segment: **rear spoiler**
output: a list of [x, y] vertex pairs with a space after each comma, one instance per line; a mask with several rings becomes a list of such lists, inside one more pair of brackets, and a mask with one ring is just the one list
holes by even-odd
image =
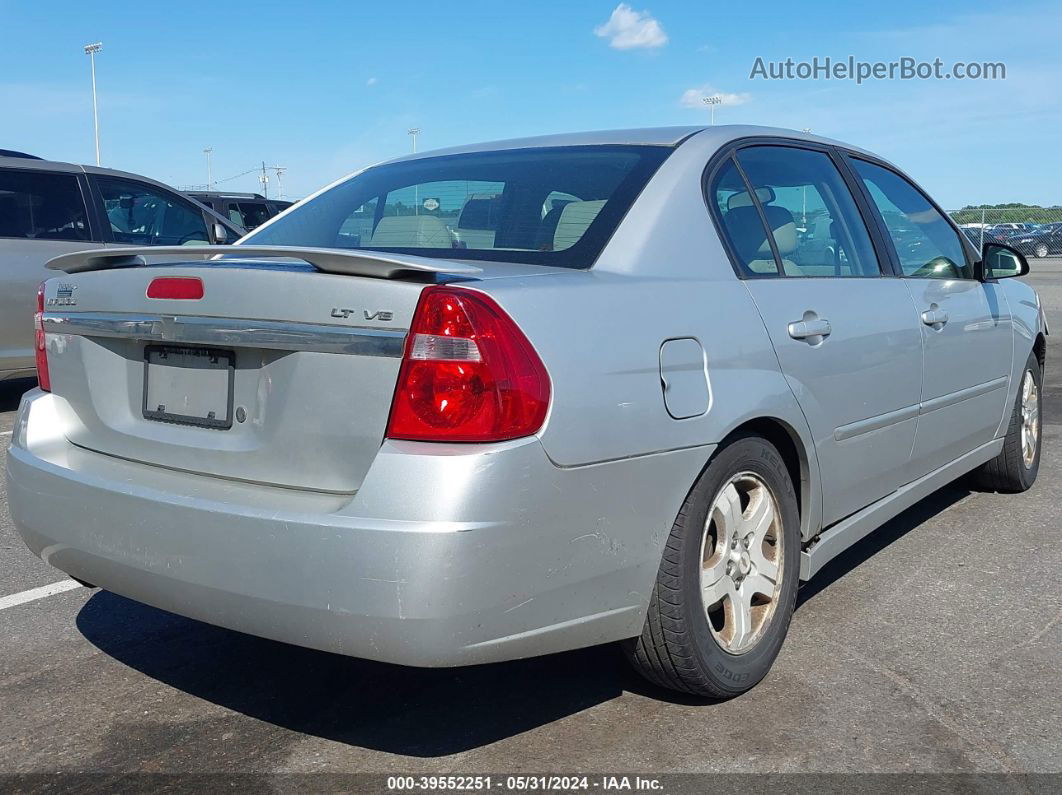
[[95, 249], [61, 255], [50, 259], [45, 266], [49, 269], [73, 273], [143, 266], [148, 264], [145, 257], [163, 257], [186, 261], [201, 260], [224, 255], [241, 258], [287, 258], [305, 261], [318, 270], [327, 273], [385, 278], [394, 278], [401, 273], [422, 273], [472, 275], [483, 272], [480, 268], [447, 260], [433, 259], [419, 256], [358, 249], [315, 248], [292, 246], [222, 245], [185, 246], [130, 247]]

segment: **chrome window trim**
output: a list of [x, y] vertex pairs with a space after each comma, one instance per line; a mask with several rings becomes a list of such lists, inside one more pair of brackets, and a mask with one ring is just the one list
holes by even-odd
[[74, 313], [49, 313], [42, 316], [44, 329], [46, 333], [138, 340], [148, 342], [166, 342], [313, 352], [398, 358], [402, 356], [407, 330], [258, 320], [209, 317], [86, 312]]

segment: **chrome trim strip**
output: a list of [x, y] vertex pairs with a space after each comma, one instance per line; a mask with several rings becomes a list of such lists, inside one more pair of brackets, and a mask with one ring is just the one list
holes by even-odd
[[921, 403], [919, 414], [926, 414], [956, 404], [960, 402], [992, 392], [1004, 387], [1008, 382], [1008, 376], [1001, 376], [990, 381], [941, 396]]
[[251, 347], [268, 349], [401, 358], [407, 329], [390, 329], [211, 317], [82, 312], [78, 313], [44, 313], [43, 319], [44, 330], [49, 333], [111, 338], [235, 347]]
[[892, 425], [919, 416], [919, 405], [913, 405], [862, 420], [851, 423], [835, 428], [834, 437], [836, 441], [842, 441]]

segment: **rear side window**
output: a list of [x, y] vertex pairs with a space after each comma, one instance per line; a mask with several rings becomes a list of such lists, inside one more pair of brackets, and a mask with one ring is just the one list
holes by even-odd
[[230, 205], [229, 215], [231, 220], [248, 230], [253, 229], [265, 223], [270, 217], [269, 209], [265, 203], [255, 202], [239, 202]]
[[943, 216], [916, 187], [893, 171], [854, 157], [850, 162], [866, 187], [884, 222], [897, 254], [903, 274], [914, 278], [973, 279], [973, 273], [958, 234]]
[[592, 264], [645, 184], [672, 149], [654, 146], [581, 146], [481, 152], [416, 159], [370, 168], [313, 199], [295, 206], [285, 215], [243, 241], [250, 244], [361, 248], [409, 253], [430, 257], [495, 260], [578, 268]]
[[[749, 182], [745, 182], [732, 162], [719, 172], [714, 185], [714, 202], [732, 247], [745, 269], [752, 275], [781, 275], [789, 277], [868, 277], [880, 275], [880, 268], [866, 225], [844, 180], [827, 153], [785, 146], [752, 146], [738, 150], [736, 157]], [[769, 231], [764, 229], [760, 210], [768, 223]]]
[[86, 210], [77, 178], [73, 175], [44, 172], [0, 169], [0, 237], [13, 238], [80, 241], [90, 239]]
[[210, 240], [202, 211], [173, 195], [142, 183], [111, 177], [95, 177], [102, 198], [114, 241], [138, 245], [206, 245]]

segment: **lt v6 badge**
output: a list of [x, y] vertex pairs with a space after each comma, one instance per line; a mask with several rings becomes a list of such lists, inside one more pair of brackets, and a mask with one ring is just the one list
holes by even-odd
[[[365, 320], [391, 321], [393, 318], [393, 311], [379, 310], [372, 312], [364, 309], [362, 313]], [[333, 318], [348, 319], [351, 315], [356, 313], [356, 309], [334, 308], [330, 311]]]

